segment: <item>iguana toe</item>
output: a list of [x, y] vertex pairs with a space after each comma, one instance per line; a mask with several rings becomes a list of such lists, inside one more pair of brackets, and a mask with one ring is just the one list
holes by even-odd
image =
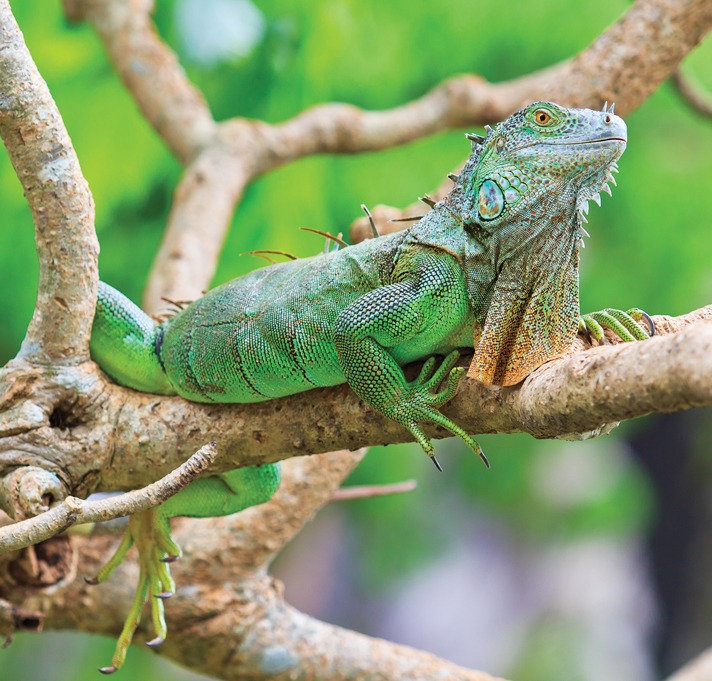
[[168, 560], [175, 560], [180, 556], [180, 550], [170, 537], [170, 524], [158, 508], [131, 516], [127, 531], [113, 556], [93, 579], [87, 579], [87, 583], [96, 584], [105, 581], [123, 560], [130, 547], [135, 543], [139, 554], [139, 582], [127, 617], [122, 631], [118, 639], [111, 666], [98, 669], [105, 674], [110, 674], [122, 667], [134, 634], [140, 622], [144, 606], [150, 601], [152, 619], [156, 637], [146, 644], [153, 648], [163, 642], [167, 635], [164, 606], [163, 601], [175, 593], [175, 584], [171, 576], [169, 565], [165, 562], [167, 550], [174, 554], [167, 556]]
[[[439, 412], [438, 408], [453, 398], [466, 371], [465, 367], [454, 367], [459, 357], [459, 351], [452, 351], [442, 362], [435, 372], [435, 358], [431, 357], [426, 361], [417, 379], [410, 384], [409, 395], [403, 399], [399, 414], [387, 414], [392, 418], [408, 428], [428, 456], [432, 459], [438, 470], [443, 471], [435, 456], [432, 444], [418, 424], [420, 422], [429, 421], [441, 426], [460, 438], [471, 450], [480, 456], [486, 466], [490, 467], [489, 463], [478, 443], [468, 434], [448, 418]], [[446, 387], [440, 392], [435, 392], [446, 377], [447, 381]]]
[[[610, 308], [605, 310], [584, 315], [580, 319], [580, 330], [585, 330], [587, 336], [592, 336], [601, 345], [604, 341], [604, 329], [609, 329], [618, 335], [622, 341], [627, 342], [638, 340], [645, 340], [655, 334], [655, 326], [651, 316], [636, 307], [626, 311]], [[642, 329], [639, 322], [643, 319], [649, 330]]]

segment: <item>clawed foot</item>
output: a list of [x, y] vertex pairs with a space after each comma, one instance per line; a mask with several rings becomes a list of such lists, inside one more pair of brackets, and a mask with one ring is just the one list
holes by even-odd
[[[626, 312], [616, 309], [608, 308], [602, 311], [588, 314], [581, 316], [579, 324], [579, 332], [584, 334], [590, 342], [593, 337], [600, 344], [604, 342], [604, 329], [608, 328], [617, 334], [623, 341], [628, 342], [638, 340], [645, 340], [655, 335], [656, 331], [653, 319], [645, 312], [637, 308], [632, 308]], [[648, 330], [643, 329], [638, 322], [644, 320]]]
[[140, 573], [138, 586], [125, 624], [117, 643], [111, 666], [98, 669], [104, 674], [110, 674], [120, 669], [124, 661], [134, 633], [140, 622], [142, 611], [150, 596], [152, 619], [156, 637], [146, 644], [154, 648], [164, 641], [167, 634], [163, 601], [174, 593], [175, 585], [170, 573], [168, 563], [179, 558], [181, 554], [180, 548], [171, 539], [169, 522], [156, 508], [130, 517], [129, 527], [114, 555], [99, 572], [95, 578], [85, 580], [90, 584], [98, 584], [106, 581], [123, 560], [131, 546], [135, 543], [138, 549]]
[[[478, 443], [462, 429], [437, 410], [455, 396], [460, 382], [466, 371], [465, 367], [454, 367], [460, 355], [457, 351], [453, 351], [443, 361], [439, 368], [435, 370], [437, 362], [436, 357], [431, 357], [425, 362], [417, 379], [409, 383], [401, 402], [395, 409], [393, 414], [386, 414], [410, 431], [426, 453], [433, 461], [438, 470], [443, 471], [434, 454], [434, 447], [417, 422], [429, 421], [440, 425], [458, 437], [475, 453], [479, 456], [489, 469], [489, 463]], [[448, 379], [445, 389], [438, 393], [434, 392], [447, 375]]]

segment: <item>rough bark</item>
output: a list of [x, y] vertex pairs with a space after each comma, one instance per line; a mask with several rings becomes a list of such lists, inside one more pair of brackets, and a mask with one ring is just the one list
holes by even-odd
[[[116, 497], [89, 502], [70, 496], [47, 511], [16, 523], [0, 528], [0, 553], [14, 551], [38, 543], [63, 532], [74, 525], [103, 522], [126, 516], [144, 512], [159, 505], [186, 486], [203, 472], [215, 458], [217, 451], [213, 443], [208, 443], [177, 469], [151, 485]], [[27, 468], [18, 468], [12, 475], [18, 472], [23, 473]]]
[[94, 227], [94, 203], [63, 122], [45, 82], [38, 72], [11, 11], [8, 0], [0, 0], [0, 134], [22, 186], [33, 217], [39, 265], [38, 299], [22, 350], [28, 360], [41, 363], [74, 364], [88, 360], [88, 345], [98, 280], [97, 258], [99, 249]]

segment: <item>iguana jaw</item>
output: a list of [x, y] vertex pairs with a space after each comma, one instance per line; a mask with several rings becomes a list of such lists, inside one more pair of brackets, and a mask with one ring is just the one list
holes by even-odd
[[[555, 146], [558, 147], [573, 147], [577, 146], [602, 144], [608, 148], [618, 147], [621, 142], [623, 146], [621, 153], [625, 150], [627, 142], [626, 137], [612, 136], [592, 139], [569, 141], [546, 141], [534, 142], [512, 149], [512, 153], [520, 151], [527, 148], [535, 148]], [[618, 144], [606, 144], [613, 142]]]

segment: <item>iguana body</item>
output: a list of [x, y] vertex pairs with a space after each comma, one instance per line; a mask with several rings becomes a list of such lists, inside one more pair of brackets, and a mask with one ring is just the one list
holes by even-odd
[[[459, 348], [475, 348], [469, 375], [488, 384], [512, 385], [569, 347], [579, 328], [578, 253], [582, 232], [582, 210], [610, 178], [609, 172], [627, 144], [625, 123], [611, 111], [568, 110], [551, 103], [533, 103], [481, 138], [474, 136], [473, 153], [450, 194], [410, 229], [319, 256], [267, 267], [216, 288], [186, 308], [160, 328], [118, 292], [101, 283], [91, 343], [92, 357], [120, 384], [143, 391], [179, 395], [198, 402], [259, 402], [311, 389], [347, 382], [364, 401], [408, 429], [431, 457], [433, 447], [418, 423], [433, 421], [452, 431], [481, 456], [481, 449], [471, 437], [437, 410], [454, 395], [465, 369], [454, 368]], [[155, 512], [147, 530], [134, 523], [137, 543], [153, 531], [155, 538], [142, 565], [142, 582], [110, 672], [121, 663], [147, 594], [174, 590], [166, 568], [156, 559], [177, 554], [166, 519], [172, 515], [214, 517], [269, 500], [279, 483], [277, 466], [252, 467], [194, 482]], [[623, 326], [607, 315], [595, 317], [630, 340], [647, 337], [631, 317], [616, 313]], [[422, 358], [427, 360], [418, 379], [407, 383], [401, 367]], [[160, 600], [152, 599], [158, 642], [165, 636]], [[98, 580], [105, 580], [131, 544], [126, 540]], [[447, 357], [436, 372], [434, 354]], [[446, 377], [449, 383], [441, 393], [434, 392]], [[588, 326], [600, 334], [600, 327], [590, 318]]]

